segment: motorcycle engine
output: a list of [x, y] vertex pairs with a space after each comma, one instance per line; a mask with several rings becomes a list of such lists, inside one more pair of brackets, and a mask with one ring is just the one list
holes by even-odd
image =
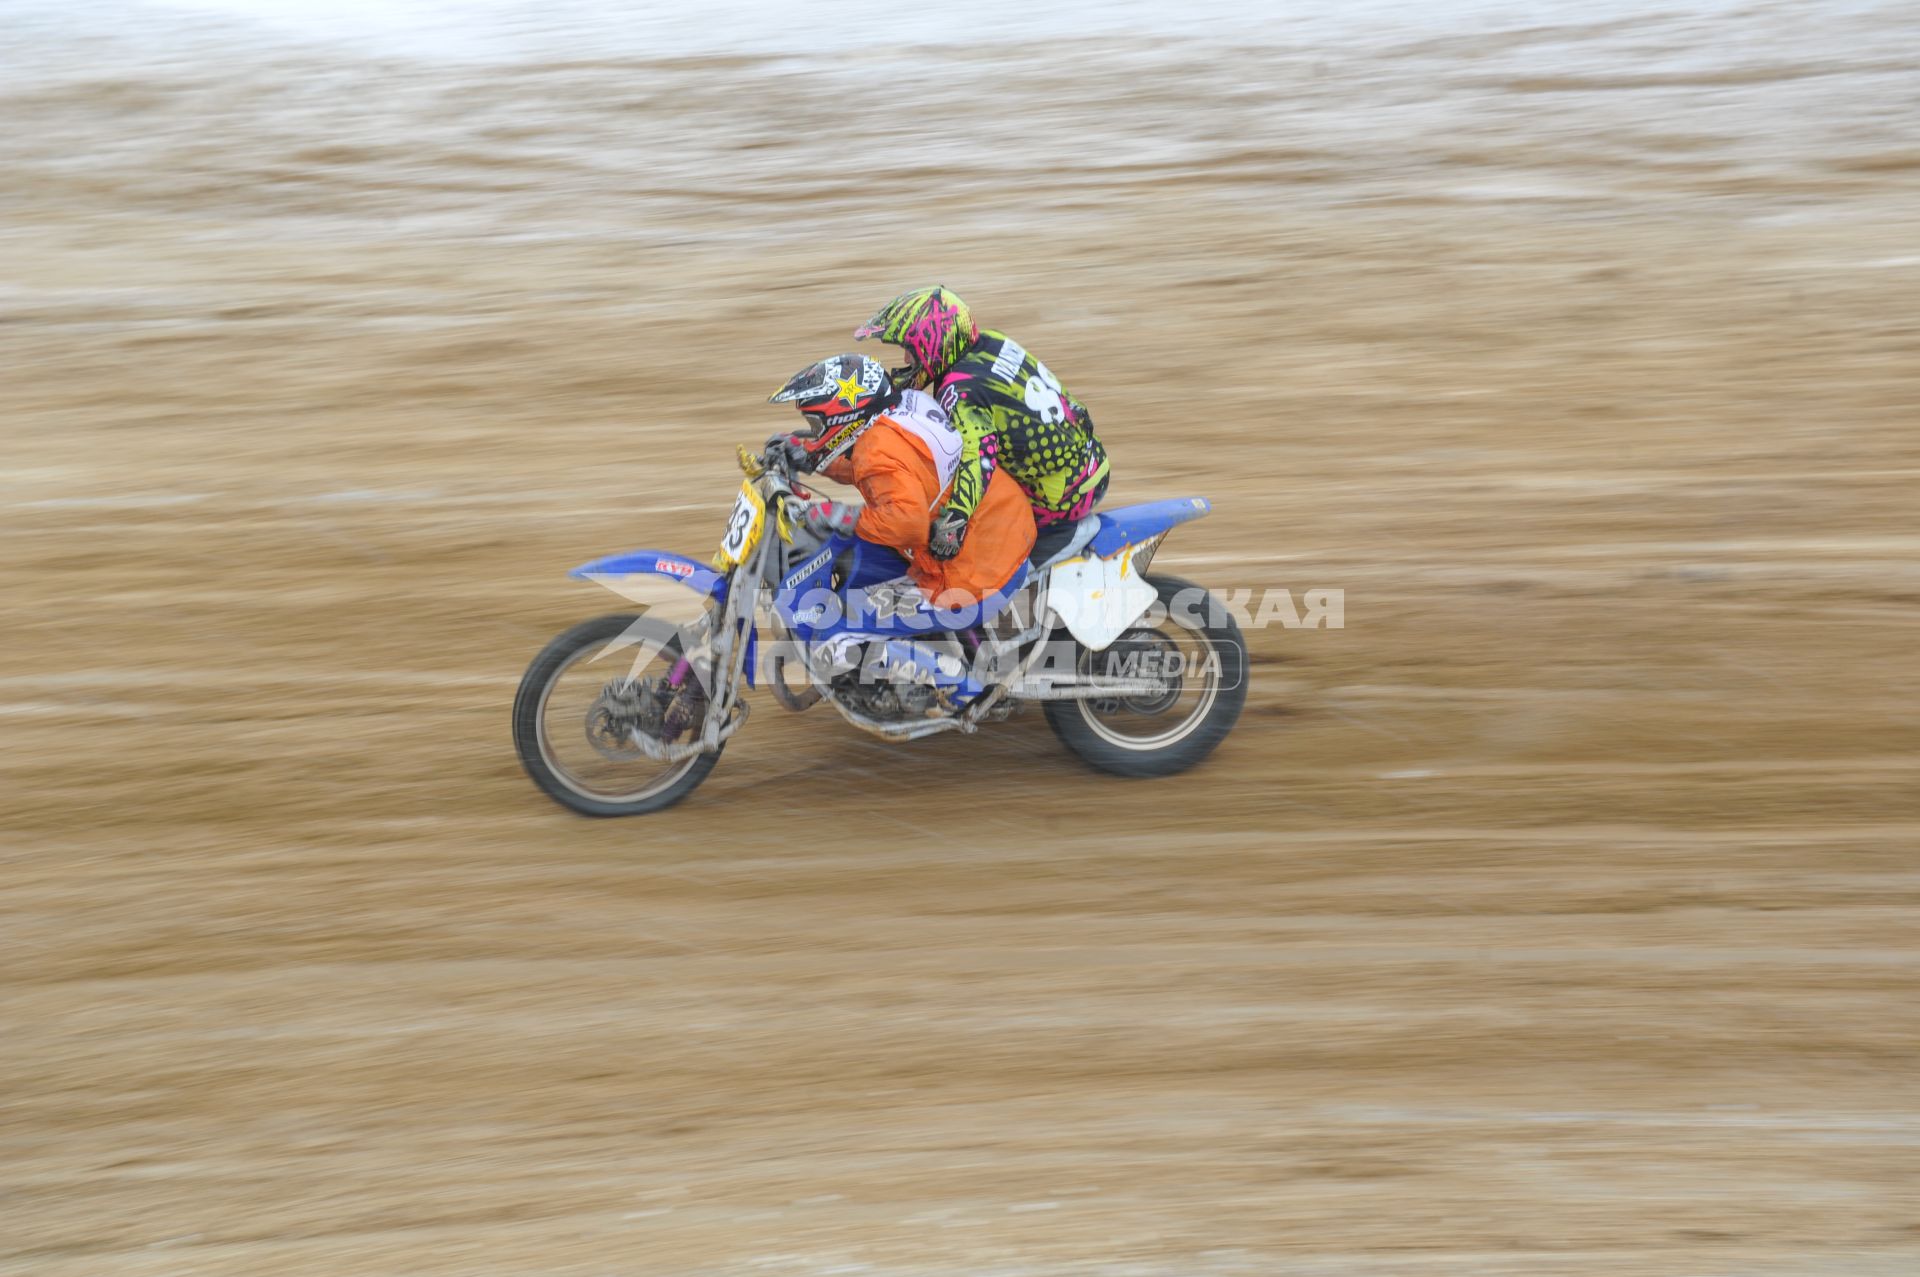
[[888, 663], [884, 647], [863, 642], [852, 636], [843, 636], [816, 649], [811, 658], [814, 674], [829, 684], [837, 701], [851, 711], [875, 721], [892, 723], [918, 718], [945, 716], [953, 711], [950, 693], [910, 662]]
[[892, 678], [876, 681], [862, 676], [861, 672], [853, 671], [836, 678], [833, 685], [837, 699], [859, 713], [884, 723], [936, 715], [945, 711], [945, 698], [939, 689], [931, 684]]

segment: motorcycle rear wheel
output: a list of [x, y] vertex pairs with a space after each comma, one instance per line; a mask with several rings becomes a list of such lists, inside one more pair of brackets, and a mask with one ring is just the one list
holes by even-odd
[[[1166, 692], [1152, 697], [1051, 700], [1043, 706], [1047, 721], [1058, 738], [1086, 763], [1100, 770], [1128, 777], [1161, 777], [1185, 771], [1209, 756], [1237, 723], [1247, 696], [1248, 662], [1244, 639], [1234, 619], [1204, 589], [1180, 577], [1150, 575], [1145, 578], [1159, 593], [1159, 603], [1148, 620], [1123, 634], [1107, 652], [1157, 653], [1163, 661], [1178, 653], [1182, 670], [1199, 665], [1199, 678], [1171, 678]], [[1102, 655], [1081, 648], [1079, 654], [1084, 673]]]

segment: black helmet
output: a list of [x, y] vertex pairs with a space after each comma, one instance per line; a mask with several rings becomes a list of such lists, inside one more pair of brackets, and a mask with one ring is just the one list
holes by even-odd
[[810, 468], [817, 469], [841, 457], [876, 416], [894, 405], [900, 397], [882, 363], [859, 354], [843, 354], [816, 362], [792, 376], [768, 401], [794, 403], [808, 426], [794, 435], [808, 455]]

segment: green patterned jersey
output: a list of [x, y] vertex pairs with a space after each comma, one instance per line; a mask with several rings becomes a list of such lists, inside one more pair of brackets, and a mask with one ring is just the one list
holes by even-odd
[[952, 492], [944, 508], [971, 516], [984, 494], [987, 471], [1002, 468], [1026, 490], [1041, 524], [1083, 516], [1098, 498], [1109, 469], [1105, 452], [1095, 435], [1091, 415], [1065, 389], [1049, 369], [1009, 336], [985, 330], [939, 382], [938, 397], [961, 433], [962, 449]]

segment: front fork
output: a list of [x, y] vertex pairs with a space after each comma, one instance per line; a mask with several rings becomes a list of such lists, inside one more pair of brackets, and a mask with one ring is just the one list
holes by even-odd
[[[754, 622], [767, 554], [771, 553], [771, 538], [763, 536], [749, 563], [736, 567], [729, 581], [726, 600], [716, 618], [711, 610], [701, 624], [706, 630], [698, 646], [709, 649], [710, 694], [701, 736], [702, 749], [711, 752], [745, 723], [749, 707], [740, 694], [744, 681], [744, 665], [747, 651], [746, 632]], [[684, 655], [668, 678], [683, 680], [693, 672], [693, 658]]]

